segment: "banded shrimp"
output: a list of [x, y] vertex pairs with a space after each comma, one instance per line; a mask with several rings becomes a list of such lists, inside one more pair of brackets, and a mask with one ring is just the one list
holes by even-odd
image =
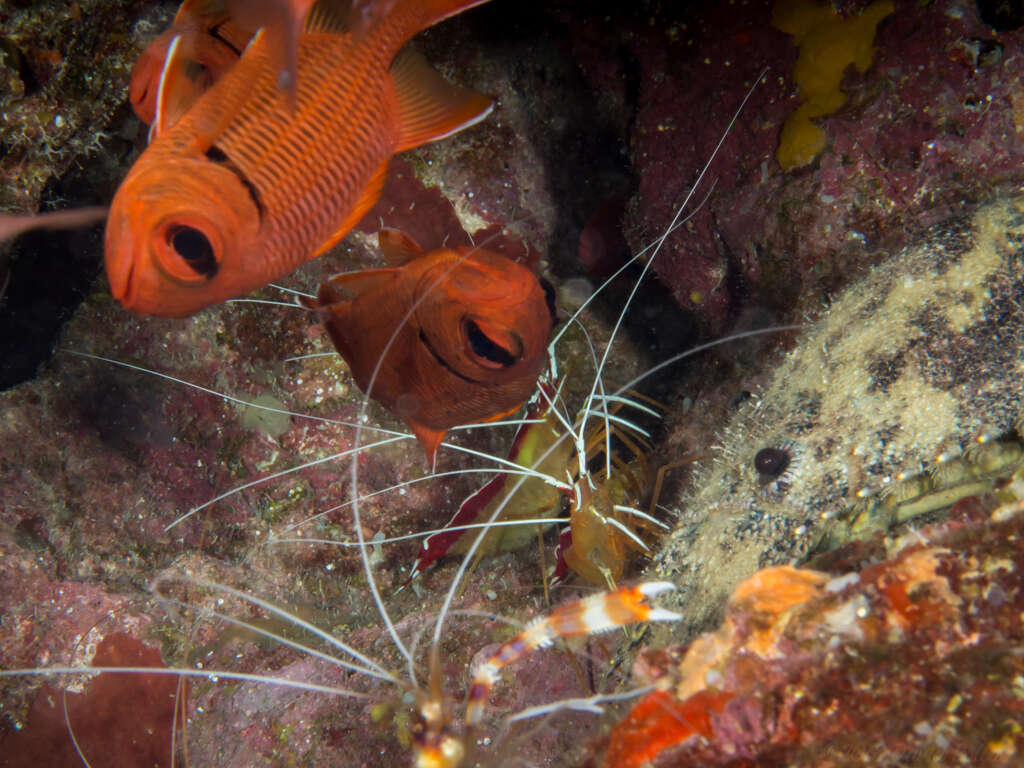
[[[488, 624], [485, 631], [453, 610], [438, 640], [415, 641], [429, 615], [438, 613], [460, 563], [452, 559], [425, 576], [421, 589], [392, 594], [418, 544], [376, 545], [373, 538], [420, 534], [439, 524], [466, 487], [423, 481], [364, 500], [363, 496], [395, 484], [393, 478], [423, 477], [420, 451], [409, 437], [365, 450], [367, 428], [351, 474], [329, 470], [326, 462], [229, 496], [165, 531], [169, 521], [264, 472], [293, 468], [297, 456], [325, 458], [355, 445], [348, 433], [327, 422], [252, 417], [250, 408], [61, 354], [50, 365], [51, 378], [20, 391], [19, 429], [53, 433], [61, 446], [10, 471], [23, 500], [6, 496], [4, 509], [26, 508], [42, 499], [51, 511], [22, 514], [7, 545], [21, 568], [40, 571], [40, 595], [71, 594], [83, 579], [108, 585], [95, 607], [77, 607], [73, 622], [43, 626], [67, 602], [41, 596], [34, 624], [26, 626], [15, 667], [71, 658], [77, 635], [91, 648], [92, 626], [133, 628], [138, 635], [163, 637], [168, 661], [187, 663], [203, 653], [205, 667], [231, 664], [242, 675], [275, 668], [281, 678], [316, 674], [294, 648], [273, 644], [248, 630], [222, 630], [169, 598], [225, 613], [254, 613], [257, 626], [289, 639], [293, 632], [265, 615], [266, 608], [235, 594], [218, 596], [209, 583], [232, 585], [248, 596], [260, 595], [317, 625], [334, 627], [356, 646], [369, 649], [387, 671], [408, 668], [367, 594], [375, 582], [406, 646], [437, 647], [447, 684], [457, 690], [470, 682], [465, 670], [474, 651], [507, 638], [513, 630]], [[341, 417], [352, 423], [394, 427], [387, 418], [337, 381], [332, 357], [281, 364], [280, 358], [309, 352], [310, 323], [291, 309], [267, 318], [239, 305], [211, 312], [185, 323], [126, 320], [101, 304], [87, 307], [61, 343], [66, 348], [90, 349], [248, 400], [262, 392], [279, 401], [292, 394], [314, 416]], [[227, 682], [193, 682], [183, 751], [191, 762], [253, 765], [304, 759], [315, 743], [323, 762], [376, 759], [404, 763], [410, 702], [392, 701], [394, 687], [359, 679], [353, 685], [372, 699], [304, 698], [283, 687]], [[472, 577], [458, 606], [491, 614], [538, 615], [544, 611], [536, 559], [529, 549], [492, 560]], [[512, 684], [496, 690], [493, 711], [509, 711], [560, 695], [583, 700], [592, 688], [576, 679], [599, 677], [601, 649], [591, 647], [594, 658], [554, 681], [565, 665], [562, 656], [533, 661]], [[349, 509], [335, 510], [289, 532], [297, 538], [368, 540], [373, 577], [364, 572], [361, 546], [283, 542], [281, 532], [322, 508], [313, 497], [344, 498], [359, 497], [359, 524], [353, 531]], [[573, 720], [570, 734], [543, 732], [537, 748], [577, 743], [590, 715]], [[615, 362], [623, 379], [640, 373], [646, 364], [619, 351]], [[591, 354], [578, 334], [567, 357], [585, 361]], [[564, 366], [582, 395], [593, 384], [575, 369]], [[500, 454], [502, 438], [479, 437], [487, 451]], [[426, 652], [419, 650], [416, 677], [425, 680]], [[196, 581], [174, 580], [178, 569], [190, 571]], [[81, 342], [99, 338], [111, 342], [101, 349]], [[156, 595], [144, 589], [154, 581], [161, 586]], [[106, 487], [97, 490], [89, 478], [101, 478]], [[12, 615], [28, 616], [20, 602]], [[522, 753], [520, 761], [543, 761]]]
[[[369, 532], [420, 529], [415, 520], [396, 521], [403, 498], [411, 511], [442, 497], [430, 482], [402, 486], [382, 504], [362, 491], [385, 473], [373, 465], [403, 440], [414, 448], [389, 458], [410, 467], [422, 459], [410, 435], [386, 434], [379, 444], [353, 453], [350, 485], [316, 466], [287, 476], [287, 485], [266, 491], [254, 484], [209, 506], [195, 487], [184, 487], [180, 456], [188, 456], [198, 468], [214, 467], [213, 484], [221, 484], [239, 464], [227, 452], [242, 456], [241, 465], [272, 468], [284, 450], [326, 453], [325, 442], [374, 443], [369, 437], [345, 437], [325, 416], [314, 414], [313, 426], [292, 423], [277, 437], [268, 423], [241, 444], [225, 437], [226, 428], [204, 431], [205, 425], [234, 418], [233, 405], [195, 388], [174, 388], [158, 396], [159, 378], [140, 384], [96, 359], [62, 355], [57, 383], [76, 381], [79, 394], [79, 420], [116, 402], [125, 412], [119, 425], [96, 431], [87, 444], [69, 441], [64, 466], [89, 461], [92, 446], [105, 443], [117, 454], [116, 466], [105, 467], [111, 509], [122, 512], [111, 521], [87, 510], [77, 523], [92, 537], [108, 539], [107, 552], [69, 558], [77, 569], [126, 567], [121, 579], [129, 588], [143, 561], [157, 572], [157, 589], [143, 597], [108, 596], [102, 618], [88, 611], [71, 635], [95, 647], [94, 626], [135, 626], [139, 633], [163, 635], [168, 658], [187, 665], [193, 677], [179, 744], [181, 758], [201, 764], [208, 758], [241, 765], [267, 764], [307, 756], [310, 742], [329, 760], [352, 760], [371, 751], [401, 762], [415, 730], [407, 701], [391, 701], [378, 689], [398, 683], [394, 669], [409, 669], [396, 689], [408, 693], [417, 680], [459, 679], [473, 649], [507, 638], [513, 629], [464, 629], [474, 618], [448, 607], [464, 566], [453, 562], [428, 575], [422, 597], [412, 590], [397, 596], [390, 594], [400, 572]], [[598, 709], [602, 703], [598, 668], [606, 653], [598, 645], [572, 670], [557, 656], [533, 662], [512, 688], [497, 691], [501, 709], [520, 709], [562, 691], [570, 709]], [[488, 564], [485, 576], [472, 578], [464, 601], [474, 613], [543, 613], [535, 566], [525, 578], [519, 555]], [[328, 625], [363, 655], [385, 659], [360, 666], [373, 680], [312, 668], [310, 630]], [[347, 551], [330, 539], [348, 517], [347, 509], [306, 520], [304, 499], [320, 490], [338, 491], [357, 509]], [[173, 323], [160, 323], [168, 358], [194, 374], [210, 364], [189, 354], [195, 342]], [[289, 380], [289, 389], [330, 400], [323, 360], [316, 357]], [[360, 398], [358, 408], [348, 407], [346, 429], [372, 434], [377, 419], [366, 419], [367, 403]], [[114, 533], [136, 523], [160, 545], [147, 554], [137, 541], [120, 540]], [[24, 525], [20, 536], [45, 549], [50, 542], [51, 520]], [[153, 402], [163, 402], [161, 411], [182, 417], [183, 430], [169, 434], [146, 408]], [[280, 531], [318, 528], [321, 542], [288, 547]], [[140, 461], [155, 467], [148, 488], [130, 488], [129, 468]], [[584, 727], [575, 712], [572, 731], [545, 735], [542, 745], [574, 743]], [[429, 643], [429, 662], [415, 650], [430, 614], [441, 615]], [[307, 329], [299, 320], [278, 334], [300, 347]], [[322, 695], [312, 707], [285, 683], [302, 676], [295, 688], [321, 694], [340, 693], [341, 698]], [[220, 323], [245, 323], [251, 308], [231, 308], [220, 313]], [[69, 589], [67, 575], [56, 570], [46, 575], [54, 589]], [[603, 380], [598, 363], [596, 378], [581, 387], [590, 401]], [[125, 514], [126, 500], [153, 513], [154, 518]], [[210, 334], [209, 317], [193, 322], [201, 335]], [[132, 339], [124, 339], [119, 356], [132, 359]], [[542, 761], [540, 754], [519, 752], [523, 764]], [[241, 353], [229, 344], [220, 353], [241, 361]], [[177, 520], [183, 499], [196, 513]], [[367, 589], [385, 595], [376, 606], [367, 597]], [[380, 627], [385, 611], [403, 618]], [[372, 722], [385, 723], [369, 736], [361, 730]], [[587, 406], [583, 413], [602, 417], [602, 408]], [[58, 637], [44, 636], [58, 657]], [[223, 328], [214, 328], [213, 338], [230, 338]], [[240, 733], [241, 739], [225, 740], [224, 732]], [[60, 409], [47, 428], [58, 428]], [[251, 369], [244, 380], [255, 391]], [[255, 595], [274, 595], [272, 603]], [[42, 465], [30, 468], [38, 478]], [[257, 670], [275, 669], [273, 677]]]
[[[169, 531], [176, 539], [165, 552], [158, 554], [154, 562], [171, 564], [157, 580], [163, 588], [176, 581], [191, 594], [181, 596], [176, 603], [163, 600], [162, 588], [146, 600], [106, 594], [102, 603], [107, 619], [97, 620], [96, 614], [85, 610], [82, 620], [90, 625], [60, 628], [65, 638], [83, 638], [83, 648], [95, 647], [103, 636], [117, 634], [106, 627], [124, 630], [127, 623], [149, 638], [152, 632], [165, 636], [166, 657], [201, 663], [206, 670], [228, 655], [231, 663], [217, 673], [190, 666], [188, 672], [199, 677], [187, 699], [192, 710], [181, 716], [189, 723], [180, 736], [183, 758], [203, 763], [207, 758], [225, 760], [230, 764], [250, 765], [301, 753], [302, 745], [309, 742], [309, 723], [324, 723], [329, 716], [336, 723], [364, 723], [383, 718], [388, 721], [374, 747], [399, 760], [402, 740], [410, 738], [412, 726], [400, 713], [404, 707], [381, 704], [378, 692], [376, 705], [367, 707], [362, 683], [356, 683], [353, 700], [339, 706], [328, 697], [330, 714], [311, 715], [309, 708], [295, 702], [296, 694], [290, 691], [283, 694], [273, 685], [267, 694], [252, 692], [258, 682], [280, 682], [300, 673], [306, 679], [295, 687], [327, 694], [337, 691], [329, 674], [318, 683], [308, 660], [291, 661], [288, 654], [305, 648], [309, 642], [291, 639], [294, 632], [324, 623], [344, 630], [345, 641], [375, 649], [382, 631], [378, 625], [376, 611], [365, 598], [366, 584], [375, 584], [376, 574], [367, 564], [365, 583], [341, 557], [324, 564], [322, 552], [279, 555], [281, 548], [256, 545], [251, 540], [267, 534], [279, 521], [270, 503], [257, 504], [257, 522], [243, 527], [248, 536], [232, 539], [223, 533], [241, 525], [234, 520], [232, 507], [224, 503], [175, 525], [167, 525], [160, 533], [165, 543], [170, 540]], [[143, 456], [151, 460], [163, 451], [191, 452], [198, 465], [211, 460], [203, 451], [202, 440], [187, 432], [182, 436], [153, 434], [158, 425], [145, 419], [145, 411], [136, 418], [139, 435], [126, 428], [123, 434], [99, 432], [92, 442], [109, 443], [122, 455], [122, 467]], [[318, 605], [331, 604], [331, 608], [314, 608], [312, 619], [299, 621], [293, 613], [266, 614], [273, 609], [251, 594], [301, 594], [316, 593]], [[144, 557], [131, 547], [137, 542], [125, 541], [120, 552], [95, 553], [96, 559], [76, 558], [78, 568], [101, 562], [108, 568], [124, 567], [125, 573]], [[410, 592], [404, 606], [397, 597], [389, 599], [390, 609], [406, 616], [405, 626], [391, 629], [398, 644], [411, 642], [398, 639], [416, 626], [416, 614], [430, 606]], [[142, 410], [147, 399], [101, 365], [97, 367], [103, 386], [117, 391], [117, 401]], [[503, 599], [509, 605], [514, 598], [521, 613], [522, 584], [515, 584], [515, 565], [507, 563], [504, 571], [490, 570], [498, 578], [472, 587], [478, 594], [494, 583], [514, 582]], [[117, 549], [117, 537], [108, 535], [111, 527], [128, 527], [135, 522], [122, 516], [108, 521], [88, 509], [79, 524], [102, 530], [112, 542], [107, 549]], [[445, 657], [464, 653], [481, 642], [480, 633], [446, 633]], [[212, 398], [211, 393], [188, 390], [181, 403], [174, 400], [181, 392], [174, 390], [175, 394], [165, 408], [174, 414], [198, 409], [198, 403]], [[209, 576], [222, 583], [230, 579], [231, 561], [246, 571], [245, 593], [214, 585]], [[33, 539], [42, 547], [50, 535], [50, 520], [41, 520], [22, 529], [22, 539]], [[79, 382], [98, 371], [87, 372], [97, 361], [75, 355], [68, 363], [69, 368], [79, 374]], [[598, 700], [578, 694], [582, 688], [572, 676], [561, 684], [576, 693], [577, 707], [596, 708]], [[328, 741], [345, 741], [345, 737], [333, 735], [351, 726], [331, 727], [316, 725], [320, 750], [326, 733]], [[71, 445], [66, 460], [83, 462], [90, 452], [90, 444]], [[327, 753], [342, 761], [362, 753], [343, 743]], [[553, 677], [550, 658], [546, 665], [535, 664], [533, 671], [546, 668], [542, 689], [551, 693]], [[230, 749], [217, 736], [227, 730], [245, 733]], [[59, 572], [48, 574], [56, 591], [71, 589], [71, 580], [64, 580]], [[163, 489], [171, 488], [180, 467], [164, 464], [170, 474], [163, 478]], [[278, 666], [276, 681], [250, 670]], [[395, 682], [394, 675], [378, 665], [371, 670], [388, 682]], [[364, 520], [374, 520], [369, 500], [361, 499]], [[236, 688], [213, 685], [214, 679], [225, 681], [248, 681]], [[173, 575], [180, 568], [203, 576], [181, 579]], [[266, 650], [257, 641], [275, 640], [281, 646]], [[146, 501], [146, 493], [137, 490], [132, 494], [137, 504]], [[232, 618], [234, 608], [244, 615], [259, 612], [260, 617]], [[154, 521], [138, 516], [139, 521], [153, 533]], [[431, 676], [436, 679], [440, 660], [431, 662]], [[93, 754], [81, 746], [90, 764], [97, 764]], [[391, 659], [388, 668], [402, 667], [401, 659]], [[47, 634], [43, 643], [57, 643], [59, 638]], [[431, 644], [439, 660], [442, 645]], [[107, 474], [110, 480], [117, 482], [117, 472]], [[454, 662], [444, 664], [449, 676]], [[494, 607], [482, 602], [489, 614]], [[143, 449], [138, 445], [143, 439], [148, 445]], [[200, 399], [194, 402], [189, 399], [194, 393]], [[118, 489], [112, 489], [112, 498], [116, 498]], [[64, 656], [54, 647], [53, 654]], [[251, 444], [245, 450], [256, 450]]]
[[[40, 584], [34, 610], [21, 614], [23, 595], [7, 595], [27, 632], [37, 634], [35, 661], [86, 659], [110, 637], [126, 633], [151, 644], [161, 637], [166, 662], [189, 665], [191, 673], [220, 667], [219, 685], [204, 677], [189, 685], [187, 725], [177, 737], [184, 764], [205, 764], [214, 759], [240, 765], [271, 764], [302, 753], [312, 738], [323, 760], [344, 764], [378, 752], [399, 765], [409, 759], [403, 743], [410, 737], [409, 704], [394, 696], [394, 672], [387, 671], [384, 682], [362, 681], [347, 685], [363, 696], [349, 700], [327, 695], [343, 681], [313, 666], [319, 660], [305, 658], [286, 643], [309, 642], [293, 619], [273, 615], [250, 595], [272, 595], [311, 625], [330, 627], [351, 644], [367, 649], [392, 671], [406, 667], [395, 649], [381, 648], [382, 627], [352, 560], [336, 557], [327, 563], [308, 547], [270, 547], [252, 542], [274, 525], [268, 511], [244, 528], [249, 537], [224, 540], [233, 527], [231, 506], [223, 503], [192, 523], [177, 525], [179, 545], [140, 553], [128, 536], [112, 540], [104, 557], [77, 558], [79, 569], [101, 562], [120, 571], [120, 584], [94, 589], [93, 600], [57, 621], [57, 605], [90, 589], [56, 570], [40, 573], [38, 549], [27, 552], [9, 540], [4, 569], [36, 569]], [[468, 664], [470, 650], [510, 635], [504, 625], [484, 621], [485, 631], [466, 626], [456, 611], [445, 634], [444, 671], [456, 679]], [[403, 619], [395, 630], [410, 648], [425, 619], [417, 617], [436, 609], [437, 596], [428, 591], [423, 599], [412, 592], [390, 597], [389, 563], [371, 573], [385, 580], [389, 610]], [[496, 605], [516, 605], [522, 616], [521, 591], [514, 582], [499, 599], [490, 600], [478, 594], [515, 577], [510, 563], [492, 584], [476, 586], [471, 594], [475, 605], [492, 614]], [[143, 564], [156, 569], [157, 590], [147, 595], [132, 584], [132, 570]], [[107, 520], [87, 510], [78, 523], [108, 533], [115, 524], [131, 529], [133, 520]], [[52, 522], [42, 520], [19, 531], [22, 543], [33, 538], [45, 549]], [[82, 720], [72, 719], [89, 764], [102, 766]], [[303, 699], [292, 688], [258, 684], [273, 670], [278, 681], [292, 679], [296, 689], [313, 689], [323, 695]], [[230, 584], [241, 568], [245, 572], [244, 593], [216, 589], [199, 578]], [[375, 520], [370, 501], [363, 500], [363, 520]], [[263, 671], [262, 677], [247, 684], [239, 679]], [[577, 694], [581, 690], [573, 677], [566, 684]], [[78, 446], [71, 447], [69, 459], [79, 460]], [[224, 731], [240, 734], [238, 739], [223, 740]], [[60, 702], [55, 687], [45, 699]], [[5, 697], [11, 713], [17, 696]], [[197, 575], [192, 579], [178, 575], [182, 569]], [[71, 363], [79, 371], [85, 359]], [[16, 581], [9, 570], [4, 581]], [[230, 623], [234, 617], [250, 626]], [[122, 713], [127, 725], [132, 714]], [[5, 659], [4, 668], [17, 664]]]

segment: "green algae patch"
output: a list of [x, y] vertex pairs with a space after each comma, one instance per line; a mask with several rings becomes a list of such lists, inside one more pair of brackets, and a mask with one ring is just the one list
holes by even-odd
[[286, 405], [270, 394], [264, 393], [252, 400], [252, 404], [244, 407], [241, 417], [242, 426], [247, 429], [258, 430], [272, 437], [279, 437], [286, 433], [291, 427], [291, 416], [287, 411]]
[[800, 50], [793, 74], [804, 100], [783, 125], [776, 157], [783, 169], [788, 170], [809, 164], [826, 145], [825, 131], [813, 119], [834, 113], [848, 98], [839, 86], [844, 72], [851, 63], [860, 72], [865, 72], [871, 64], [874, 56], [873, 42], [878, 24], [895, 9], [892, 0], [877, 0], [857, 15], [843, 18], [828, 4], [821, 4], [812, 0], [777, 0], [772, 12], [772, 23], [775, 28], [790, 35]]

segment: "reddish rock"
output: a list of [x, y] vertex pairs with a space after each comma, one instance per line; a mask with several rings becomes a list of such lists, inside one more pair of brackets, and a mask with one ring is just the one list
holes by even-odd
[[[174, 676], [135, 674], [98, 674], [91, 679], [80, 694], [45, 685], [37, 692], [22, 730], [0, 734], [0, 765], [11, 768], [34, 768], [38, 766], [73, 766], [86, 759], [92, 765], [147, 766], [172, 766], [172, 743], [175, 709], [180, 691], [178, 681]], [[159, 651], [149, 647], [130, 635], [113, 632], [102, 639], [90, 661], [92, 666], [164, 667]]]
[[[797, 52], [789, 37], [771, 26], [771, 3], [757, 2], [742, 6], [703, 4], [652, 9], [636, 18], [612, 16], [579, 25], [574, 50], [589, 81], [629, 131], [630, 155], [638, 183], [623, 226], [635, 253], [658, 237], [668, 226], [756, 76], [768, 68], [709, 171], [717, 185], [704, 207], [664, 245], [654, 267], [683, 308], [696, 312], [715, 332], [728, 328], [745, 308], [760, 306], [783, 310], [816, 306], [822, 298], [860, 272], [878, 248], [896, 249], [928, 226], [989, 197], [995, 188], [1022, 180], [1021, 95], [1013, 63], [1021, 54], [1024, 39], [1018, 31], [995, 32], [978, 18], [974, 3], [955, 7], [903, 2], [877, 27], [875, 61], [863, 75], [850, 68], [842, 84], [849, 100], [836, 114], [819, 119], [828, 139], [825, 150], [808, 166], [784, 172], [775, 157], [782, 124], [801, 99], [791, 77]], [[692, 213], [711, 185], [706, 184], [685, 212]]]
[[[790, 766], [857, 766], [916, 760], [927, 754], [940, 765], [1012, 766], [1018, 764], [1024, 747], [1019, 686], [1024, 664], [1018, 652], [1024, 642], [1019, 616], [1024, 605], [1019, 584], [1024, 561], [1024, 504], [996, 507], [989, 498], [960, 502], [953, 520], [907, 534], [888, 545], [892, 555], [855, 570], [829, 573], [785, 567], [767, 568], [741, 584], [730, 599], [723, 626], [715, 633], [701, 636], [686, 648], [651, 653], [644, 667], [665, 688], [648, 695], [611, 732], [601, 766], [721, 766], [783, 764]], [[851, 560], [840, 551], [827, 557], [834, 566]], [[866, 552], [858, 542], [854, 559], [861, 560]]]

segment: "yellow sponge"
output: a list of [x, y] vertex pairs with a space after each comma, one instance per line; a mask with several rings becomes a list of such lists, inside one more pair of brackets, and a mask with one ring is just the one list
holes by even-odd
[[825, 146], [825, 133], [812, 119], [835, 112], [847, 99], [839, 87], [843, 73], [851, 63], [862, 73], [870, 66], [875, 51], [872, 45], [878, 23], [895, 10], [893, 0], [877, 0], [858, 15], [845, 18], [838, 15], [828, 3], [823, 4], [812, 0], [777, 0], [772, 12], [772, 25], [793, 37], [800, 50], [793, 75], [805, 100], [789, 117], [783, 127], [776, 156], [781, 166], [786, 170], [808, 164]]

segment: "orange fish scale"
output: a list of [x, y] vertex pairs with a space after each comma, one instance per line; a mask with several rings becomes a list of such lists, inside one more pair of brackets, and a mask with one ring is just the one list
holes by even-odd
[[[367, 179], [390, 156], [394, 142], [395, 109], [386, 77], [380, 75], [388, 70], [373, 66], [373, 61], [354, 59], [350, 38], [324, 34], [306, 34], [301, 41], [296, 115], [289, 114], [281, 99], [264, 55], [251, 57], [245, 64], [259, 74], [253, 80], [237, 77], [224, 79], [225, 89], [243, 87], [252, 91], [242, 110], [215, 143], [255, 186], [266, 215], [266, 256], [275, 262], [302, 258], [328, 238], [362, 194]], [[384, 100], [383, 111], [372, 103]], [[209, 96], [225, 97], [212, 90]], [[382, 113], [391, 120], [378, 120]]]

